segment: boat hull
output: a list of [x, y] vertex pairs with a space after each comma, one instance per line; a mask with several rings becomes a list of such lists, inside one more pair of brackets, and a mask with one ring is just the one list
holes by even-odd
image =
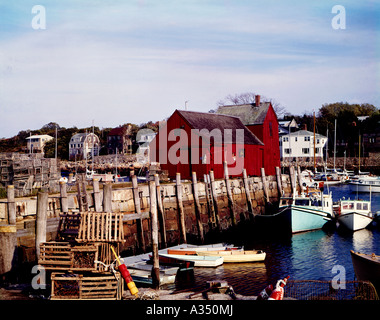
[[372, 282], [378, 292], [379, 292], [380, 288], [380, 256], [373, 256], [368, 254], [364, 254], [350, 250], [354, 271], [356, 276], [358, 280], [364, 281], [368, 281]]
[[163, 254], [159, 254], [159, 259], [170, 259], [174, 259], [178, 260], [187, 261], [194, 263], [194, 267], [216, 267], [222, 265], [224, 261], [223, 257], [218, 256], [214, 257], [207, 256], [189, 255], [181, 255]]
[[197, 253], [198, 255], [203, 256], [219, 256], [223, 257], [224, 263], [234, 263], [255, 262], [261, 262], [265, 260], [266, 254], [265, 252], [261, 251], [249, 250], [251, 251], [239, 251], [233, 250], [235, 251], [201, 251]]
[[361, 214], [356, 212], [353, 212], [349, 213], [343, 214], [339, 216], [338, 221], [348, 229], [352, 231], [355, 231], [360, 230], [365, 228], [371, 223], [373, 219], [365, 214]]
[[282, 220], [288, 221], [291, 233], [296, 233], [309, 231], [321, 229], [327, 221], [332, 220], [327, 213], [319, 210], [308, 208], [309, 207], [295, 206], [291, 205], [291, 206], [284, 208], [280, 208], [281, 214], [286, 218]]
[[352, 192], [363, 192], [367, 193], [372, 192], [380, 192], [380, 185], [373, 185], [360, 183], [354, 182], [350, 182], [349, 184], [351, 193]]

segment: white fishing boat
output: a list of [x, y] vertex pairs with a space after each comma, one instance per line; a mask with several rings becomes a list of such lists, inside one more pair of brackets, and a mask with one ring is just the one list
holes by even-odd
[[337, 211], [338, 221], [347, 228], [352, 231], [354, 231], [366, 228], [373, 220], [373, 215], [371, 212], [371, 202], [363, 200], [353, 200], [347, 199], [349, 200], [341, 200]]
[[222, 265], [224, 261], [223, 257], [219, 256], [207, 256], [189, 255], [185, 255], [167, 254], [159, 253], [159, 258], [172, 259], [186, 261], [194, 262], [194, 267], [216, 267]]
[[380, 192], [380, 177], [376, 176], [365, 176], [356, 180], [353, 180], [349, 182], [351, 192]]

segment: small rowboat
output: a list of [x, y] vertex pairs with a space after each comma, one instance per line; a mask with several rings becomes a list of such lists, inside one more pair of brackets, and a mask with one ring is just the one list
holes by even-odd
[[[152, 285], [152, 280], [151, 271], [146, 270], [130, 269], [129, 271], [131, 275], [134, 282], [145, 285]], [[170, 284], [175, 282], [176, 276], [175, 274], [168, 275], [163, 272], [160, 271], [160, 283], [161, 285], [166, 284]]]
[[[171, 255], [159, 254], [159, 264], [162, 265], [178, 267], [181, 271], [188, 270], [192, 270], [195, 265], [194, 261], [190, 261], [190, 260], [184, 258], [184, 256], [181, 256], [181, 260]], [[152, 263], [152, 257], [153, 256], [149, 255], [150, 259], [147, 263]]]
[[232, 250], [236, 251], [240, 251], [243, 249], [236, 247], [201, 247], [197, 248], [193, 248], [177, 249], [168, 249], [167, 252], [168, 254], [183, 255], [197, 255], [198, 252], [217, 251], [232, 251]]
[[223, 257], [225, 263], [230, 263], [251, 262], [257, 262], [264, 261], [266, 256], [266, 253], [261, 250], [246, 250], [248, 251], [233, 250], [231, 251], [223, 250], [221, 251], [204, 251], [197, 252], [197, 255], [202, 256], [219, 256]]
[[223, 257], [219, 256], [209, 256], [187, 255], [182, 255], [166, 254], [162, 254], [160, 253], [159, 255], [160, 263], [162, 259], [166, 260], [168, 259], [169, 260], [174, 259], [178, 261], [185, 261], [194, 263], [195, 268], [196, 267], [215, 267], [219, 266], [223, 264]]

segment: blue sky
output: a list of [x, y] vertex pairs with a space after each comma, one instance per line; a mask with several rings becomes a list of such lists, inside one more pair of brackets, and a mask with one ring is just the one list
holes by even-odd
[[[229, 94], [252, 92], [274, 99], [291, 113], [298, 114], [318, 109], [325, 103], [344, 101], [351, 103], [371, 103], [380, 108], [380, 0], [348, 1], [295, 1], [224, 0], [152, 1], [148, 0], [102, 1], [0, 1], [0, 137], [10, 137], [22, 130], [37, 129], [52, 121], [66, 127], [90, 127], [93, 121], [98, 127], [113, 127], [129, 122], [138, 124], [167, 118], [177, 109], [183, 109], [186, 101], [189, 110], [206, 112], [215, 108], [217, 102]], [[34, 5], [42, 5], [46, 10], [46, 30], [34, 30], [31, 23], [35, 15], [31, 11]], [[336, 5], [344, 6], [346, 16], [346, 29], [335, 30], [331, 23], [335, 15], [331, 9]]]

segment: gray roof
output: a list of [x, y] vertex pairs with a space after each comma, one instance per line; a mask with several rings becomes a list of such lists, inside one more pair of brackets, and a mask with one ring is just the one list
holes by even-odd
[[220, 106], [215, 113], [239, 117], [244, 125], [252, 125], [263, 124], [269, 108], [271, 102], [263, 102], [257, 107], [254, 103], [250, 104], [234, 105]]
[[[264, 145], [251, 131], [249, 131], [238, 117], [224, 115], [212, 113], [206, 113], [190, 111], [177, 110], [182, 117], [186, 120], [193, 129], [198, 129], [202, 137], [213, 140], [216, 143], [220, 143], [228, 141], [232, 141], [234, 143], [240, 143], [258, 145]], [[236, 141], [240, 136], [236, 136], [237, 129], [241, 129], [244, 136], [244, 141]], [[218, 137], [223, 139], [223, 141], [219, 141]], [[226, 129], [232, 129], [230, 130], [224, 130]]]
[[[288, 136], [313, 136], [314, 134], [313, 132], [305, 130], [298, 130], [300, 131], [293, 132], [288, 134]], [[322, 135], [318, 133], [315, 133], [315, 137], [320, 139], [324, 139], [328, 137]]]

